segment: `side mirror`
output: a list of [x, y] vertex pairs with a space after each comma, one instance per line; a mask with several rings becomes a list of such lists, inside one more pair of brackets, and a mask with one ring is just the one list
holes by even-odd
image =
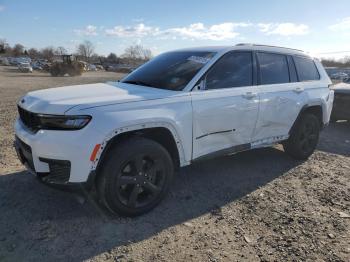
[[196, 85], [193, 90], [196, 91], [200, 91], [205, 90], [205, 82], [203, 79], [199, 82], [200, 83]]

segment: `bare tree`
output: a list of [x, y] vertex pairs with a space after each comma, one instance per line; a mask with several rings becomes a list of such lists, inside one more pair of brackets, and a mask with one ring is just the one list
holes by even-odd
[[345, 64], [349, 65], [350, 63], [350, 56], [345, 56], [343, 60], [344, 64]]
[[116, 54], [114, 53], [110, 53], [107, 57], [107, 61], [113, 63], [117, 63], [118, 62], [118, 58]]
[[150, 49], [146, 48], [145, 47], [142, 51], [143, 59], [147, 61], [151, 59], [153, 56], [152, 51]]
[[55, 53], [55, 54], [60, 56], [64, 55], [68, 53], [66, 49], [62, 46], [60, 46], [56, 48]]
[[35, 48], [31, 48], [28, 50], [28, 54], [31, 59], [36, 59], [40, 57], [40, 52]]
[[16, 44], [12, 49], [12, 52], [15, 57], [17, 57], [23, 55], [24, 51], [24, 46], [20, 44]]
[[91, 41], [85, 41], [84, 42], [78, 45], [77, 49], [77, 53], [78, 55], [83, 57], [87, 62], [89, 61], [91, 56], [93, 55], [95, 48]]
[[50, 47], [47, 47], [41, 50], [41, 55], [42, 53], [43, 58], [47, 59], [48, 61], [52, 61], [55, 55], [55, 54], [54, 50], [55, 51], [53, 47], [49, 46]]
[[334, 67], [345, 68], [350, 67], [350, 61], [349, 57], [344, 57], [344, 58], [336, 60], [333, 58], [325, 58], [321, 59], [323, 66], [328, 67]]
[[90, 58], [89, 61], [91, 63], [99, 63], [100, 59], [100, 57], [97, 53], [93, 53]]
[[126, 48], [123, 55], [121, 56], [124, 58], [130, 59], [132, 60], [136, 60], [140, 55], [139, 51], [140, 51], [139, 45], [134, 45], [136, 46], [130, 46]]
[[121, 56], [123, 57], [130, 60], [134, 61], [139, 60], [150, 60], [148, 59], [152, 58], [152, 53], [150, 49], [145, 48], [141, 45], [132, 45], [125, 49], [124, 54]]
[[0, 53], [6, 53], [6, 52], [9, 47], [8, 43], [7, 43], [6, 39], [0, 39]]

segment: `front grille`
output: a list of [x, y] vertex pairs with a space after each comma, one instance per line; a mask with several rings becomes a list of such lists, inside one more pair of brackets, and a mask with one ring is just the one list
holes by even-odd
[[29, 129], [34, 132], [38, 131], [40, 122], [38, 114], [28, 111], [18, 106], [18, 110], [20, 118], [23, 124]]
[[39, 158], [40, 161], [48, 163], [49, 167], [49, 174], [45, 176], [41, 179], [45, 180], [45, 182], [59, 184], [66, 183], [69, 181], [70, 175], [71, 165], [70, 161], [66, 160], [58, 160], [42, 158]]

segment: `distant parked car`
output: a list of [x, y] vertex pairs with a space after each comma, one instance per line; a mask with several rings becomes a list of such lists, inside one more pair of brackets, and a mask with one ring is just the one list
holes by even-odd
[[33, 69], [31, 65], [29, 64], [31, 63], [19, 63], [18, 66], [19, 71], [22, 72], [28, 72], [32, 73], [33, 71]]
[[19, 64], [24, 63], [31, 63], [31, 59], [28, 57], [9, 57], [7, 58], [9, 63], [11, 64], [9, 65], [19, 66]]
[[335, 94], [334, 99], [333, 108], [331, 116], [331, 121], [334, 122], [338, 120], [346, 120], [350, 121], [350, 81], [348, 78], [347, 82], [349, 83], [341, 83], [334, 86], [333, 89]]
[[43, 70], [43, 65], [39, 62], [37, 61], [31, 64], [33, 69], [36, 70]]
[[105, 70], [108, 71], [122, 73], [129, 73], [136, 69], [136, 66], [131, 65], [127, 64], [110, 64], [105, 66]]
[[107, 65], [105, 68], [106, 71], [109, 71], [114, 72], [118, 69], [118, 65]]
[[0, 57], [0, 64], [7, 66], [11, 65], [10, 64], [7, 58], [5, 57]]
[[8, 57], [8, 60], [9, 64], [13, 66], [17, 66], [18, 64], [17, 59], [14, 57]]
[[79, 61], [79, 62], [82, 66], [83, 67], [83, 71], [88, 71], [88, 63], [87, 63], [84, 61]]
[[96, 66], [93, 64], [88, 64], [87, 69], [89, 71], [97, 71], [98, 70]]
[[331, 75], [331, 79], [337, 80], [341, 80], [341, 81], [349, 79], [349, 75], [347, 73], [343, 72], [338, 72], [336, 73], [335, 73]]

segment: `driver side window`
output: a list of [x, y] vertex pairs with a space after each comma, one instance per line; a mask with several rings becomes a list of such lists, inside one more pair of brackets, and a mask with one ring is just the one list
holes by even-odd
[[253, 85], [253, 61], [251, 52], [232, 52], [223, 56], [209, 71], [206, 77], [206, 89], [215, 89], [250, 86]]

